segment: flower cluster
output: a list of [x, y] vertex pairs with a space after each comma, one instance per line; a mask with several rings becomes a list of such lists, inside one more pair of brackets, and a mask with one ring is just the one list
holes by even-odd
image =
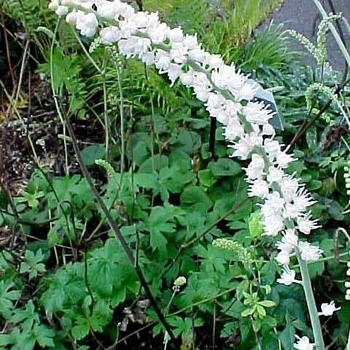
[[288, 154], [274, 137], [275, 132], [269, 121], [273, 114], [264, 104], [255, 100], [258, 85], [241, 72], [236, 70], [234, 65], [226, 65], [220, 56], [207, 53], [198, 42], [196, 35], [185, 35], [181, 28], [171, 28], [160, 21], [157, 13], [137, 12], [129, 5], [118, 0], [113, 1], [101, 0], [52, 0], [49, 7], [61, 16], [66, 15], [66, 21], [75, 26], [84, 36], [93, 36], [98, 30], [101, 43], [108, 45], [117, 44], [120, 53], [126, 57], [137, 57], [148, 65], [154, 65], [162, 75], [166, 73], [172, 84], [177, 80], [187, 87], [193, 88], [195, 96], [205, 104], [210, 116], [217, 119], [223, 125], [224, 135], [233, 151], [232, 156], [252, 160], [245, 170], [249, 187], [249, 196], [256, 196], [264, 201], [261, 205], [262, 221], [266, 235], [275, 236], [287, 227], [294, 227], [304, 234], [308, 234], [317, 226], [308, 213], [308, 207], [314, 203], [303, 187], [296, 178], [285, 173], [285, 169], [294, 160], [292, 155]]
[[[178, 81], [185, 86], [193, 89], [195, 97], [203, 102], [209, 114], [223, 125], [224, 134], [233, 156], [250, 162], [245, 169], [247, 181], [249, 185], [248, 196], [259, 198], [264, 235], [275, 236], [282, 232], [282, 239], [277, 245], [278, 250], [277, 261], [284, 266], [284, 271], [278, 282], [289, 285], [295, 281], [295, 272], [288, 267], [290, 256], [296, 252], [304, 261], [316, 261], [322, 252], [319, 248], [303, 241], [299, 241], [298, 232], [308, 235], [314, 229], [318, 227], [316, 221], [311, 219], [309, 208], [314, 202], [303, 186], [294, 175], [290, 175], [285, 171], [294, 159], [275, 138], [275, 131], [270, 122], [273, 114], [264, 104], [256, 99], [258, 85], [234, 66], [225, 64], [220, 56], [206, 52], [198, 41], [196, 35], [185, 35], [181, 28], [171, 28], [160, 20], [157, 13], [136, 12], [133, 7], [119, 0], [51, 0], [49, 7], [60, 16], [65, 16], [67, 22], [76, 27], [84, 36], [91, 37], [98, 33], [100, 43], [118, 48], [119, 53], [127, 58], [136, 57], [147, 65], [154, 65], [160, 74], [166, 74], [172, 84]], [[293, 346], [297, 349], [312, 349], [313, 345], [303, 337]]]
[[186, 278], [183, 276], [179, 276], [174, 282], [172, 289], [177, 292], [179, 291], [181, 286], [185, 285], [187, 282]]

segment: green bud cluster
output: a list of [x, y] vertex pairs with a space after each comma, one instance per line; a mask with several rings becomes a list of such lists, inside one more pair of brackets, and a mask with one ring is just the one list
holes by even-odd
[[95, 159], [95, 164], [100, 166], [104, 168], [107, 173], [109, 179], [115, 176], [116, 174], [115, 170], [113, 168], [110, 163], [102, 159], [97, 159], [96, 161]]
[[232, 251], [236, 256], [235, 260], [240, 261], [245, 265], [249, 265], [253, 263], [253, 258], [251, 253], [247, 249], [237, 242], [229, 239], [221, 238], [219, 239], [215, 239], [212, 243], [214, 247], [216, 247], [227, 250]]
[[317, 44], [316, 55], [314, 56], [319, 66], [320, 65], [321, 66], [326, 63], [327, 59], [326, 37], [326, 35], [329, 29], [329, 24], [341, 18], [341, 14], [331, 14], [327, 17], [323, 18], [321, 22], [320, 23], [317, 34]]
[[321, 83], [312, 83], [307, 89], [305, 93], [306, 104], [307, 110], [311, 110], [312, 106], [312, 100], [314, 96], [314, 92], [317, 91], [322, 93], [333, 100], [333, 101], [338, 102], [334, 93], [334, 89], [332, 89], [329, 87]]

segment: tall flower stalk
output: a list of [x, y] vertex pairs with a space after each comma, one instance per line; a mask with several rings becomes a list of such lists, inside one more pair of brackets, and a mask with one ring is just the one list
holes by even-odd
[[[215, 118], [223, 125], [223, 133], [233, 156], [250, 162], [245, 169], [247, 181], [249, 185], [248, 196], [259, 198], [259, 203], [265, 235], [274, 236], [281, 234], [281, 240], [277, 245], [279, 252], [276, 259], [293, 278], [288, 280], [289, 284], [293, 282], [295, 274], [288, 266], [291, 255], [296, 254], [298, 258], [313, 329], [316, 349], [324, 350], [321, 328], [307, 270], [307, 261], [317, 260], [321, 253], [320, 249], [299, 239], [299, 232], [308, 235], [314, 229], [318, 227], [316, 221], [312, 220], [308, 209], [314, 202], [304, 187], [295, 176], [287, 174], [286, 169], [294, 159], [275, 138], [275, 131], [269, 121], [274, 115], [262, 102], [258, 102], [255, 97], [259, 86], [234, 66], [225, 64], [221, 56], [206, 52], [198, 41], [196, 35], [185, 35], [181, 28], [172, 28], [160, 21], [157, 13], [136, 12], [132, 6], [118, 0], [113, 1], [101, 0], [52, 0], [49, 6], [58, 16], [65, 16], [67, 22], [74, 26], [84, 35], [88, 37], [98, 36], [94, 43], [116, 46], [120, 54], [127, 58], [136, 57], [147, 65], [154, 65], [160, 74], [167, 74], [172, 86], [177, 80], [186, 87], [192, 88], [196, 97], [205, 104], [210, 117]], [[300, 348], [297, 342], [295, 347]], [[281, 283], [286, 282], [281, 278]]]

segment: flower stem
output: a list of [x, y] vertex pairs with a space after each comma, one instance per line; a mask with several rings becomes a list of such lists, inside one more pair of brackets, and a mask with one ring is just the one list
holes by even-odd
[[296, 254], [298, 261], [302, 278], [302, 283], [307, 303], [308, 310], [311, 322], [314, 337], [315, 345], [317, 350], [325, 350], [325, 348], [322, 334], [322, 330], [318, 314], [318, 312], [313, 292], [309, 273], [306, 261], [302, 259], [298, 250], [296, 250]]

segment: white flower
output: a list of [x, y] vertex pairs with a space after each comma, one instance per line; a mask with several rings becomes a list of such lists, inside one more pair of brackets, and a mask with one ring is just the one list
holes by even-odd
[[60, 6], [62, 5], [58, 6], [55, 12], [58, 16], [63, 16], [67, 14], [68, 12], [68, 7], [64, 6]]
[[264, 232], [263, 235], [272, 236], [277, 236], [280, 231], [284, 228], [284, 224], [282, 216], [278, 214], [271, 214], [273, 215], [264, 216], [262, 222], [264, 228]]
[[153, 65], [155, 61], [155, 55], [153, 51], [151, 52], [147, 52], [141, 55], [141, 59], [143, 63], [144, 62], [147, 66]]
[[252, 181], [248, 190], [248, 195], [251, 197], [257, 196], [256, 197], [264, 199], [267, 198], [267, 197], [269, 193], [269, 189], [268, 185], [266, 181], [257, 179], [257, 180]]
[[252, 152], [256, 145], [257, 146], [261, 146], [263, 141], [263, 139], [258, 132], [254, 131], [250, 133], [242, 135], [242, 137], [239, 141], [234, 143], [233, 145], [229, 145], [228, 147], [231, 147], [235, 149], [232, 155], [233, 157], [237, 157], [242, 159], [244, 160], [248, 158]]
[[160, 23], [158, 26], [150, 28], [147, 29], [147, 32], [153, 44], [159, 44], [163, 43], [166, 37], [166, 34], [169, 29], [169, 27], [164, 23]]
[[233, 142], [236, 138], [241, 138], [244, 134], [244, 129], [241, 123], [237, 117], [230, 117], [225, 110], [217, 115], [217, 120], [223, 124], [227, 126], [225, 127], [224, 128], [224, 135], [226, 140]]
[[287, 154], [285, 151], [280, 151], [276, 156], [276, 162], [279, 166], [279, 167], [283, 169], [287, 168], [289, 164], [295, 160], [291, 154]]
[[333, 315], [334, 312], [339, 310], [341, 309], [340, 307], [336, 308], [335, 305], [334, 301], [332, 301], [328, 304], [326, 303], [322, 303], [321, 306], [321, 311], [318, 315], [329, 316]]
[[81, 34], [88, 37], [92, 37], [96, 32], [96, 30], [98, 26], [98, 22], [96, 17], [95, 14], [91, 13], [85, 14], [87, 13], [83, 13], [77, 17], [76, 20], [76, 27], [79, 31], [80, 29]]
[[262, 179], [264, 171], [265, 163], [264, 159], [259, 155], [257, 154], [253, 154], [251, 160], [250, 164], [248, 166], [245, 170], [248, 178], [249, 180]]
[[187, 282], [186, 278], [183, 276], [179, 276], [174, 282], [173, 286], [173, 290], [178, 292], [179, 291], [181, 286], [185, 285]]
[[58, 10], [57, 9], [60, 5], [60, 4], [59, 0], [53, 0], [49, 3], [48, 7], [50, 10], [54, 11]]
[[280, 169], [274, 166], [270, 166], [268, 169], [267, 177], [267, 181], [271, 183], [276, 182], [276, 183], [280, 183], [281, 182], [284, 175], [284, 172]]
[[202, 49], [198, 47], [198, 48], [193, 49], [189, 50], [189, 58], [198, 63], [201, 64], [205, 62], [207, 58], [207, 53]]
[[235, 98], [236, 101], [240, 101], [245, 100], [249, 101], [253, 99], [255, 95], [259, 88], [258, 84], [251, 80], [247, 80], [240, 88], [232, 89], [229, 88]]
[[147, 53], [150, 47], [151, 43], [149, 39], [147, 38], [140, 38], [136, 36], [131, 36], [130, 38], [126, 39], [119, 40], [118, 45], [120, 53], [126, 57], [127, 58], [134, 57], [136, 56], [140, 58], [143, 55]]
[[266, 124], [264, 125], [263, 126], [262, 133], [263, 135], [272, 136], [275, 134], [275, 131], [272, 125], [270, 124]]
[[190, 35], [186, 34], [184, 38], [183, 43], [187, 48], [189, 50], [201, 49], [199, 43], [198, 45], [197, 34], [193, 35]]
[[288, 176], [284, 176], [279, 183], [280, 188], [283, 196], [285, 198], [286, 202], [291, 202], [295, 197], [300, 185], [299, 186], [298, 180], [289, 175]]
[[319, 225], [316, 225], [317, 220], [310, 220], [310, 216], [309, 215], [305, 215], [297, 218], [297, 227], [299, 231], [307, 235], [310, 234], [311, 230], [315, 229], [319, 227]]
[[282, 212], [285, 205], [285, 200], [278, 192], [274, 192], [270, 194], [269, 194], [267, 199], [263, 205], [261, 207], [262, 214], [267, 217], [274, 214], [279, 214], [280, 216]]
[[295, 349], [300, 350], [313, 350], [314, 348], [314, 344], [310, 343], [310, 341], [308, 337], [304, 336], [301, 338], [297, 336], [296, 336], [299, 340], [295, 343], [293, 345]]
[[194, 79], [194, 74], [193, 70], [189, 70], [189, 71], [180, 75], [180, 80], [182, 84], [183, 85], [187, 87], [188, 87], [192, 86]]
[[193, 89], [196, 96], [200, 101], [205, 102], [208, 100], [210, 92], [211, 92], [212, 86], [206, 74], [201, 72], [196, 72], [194, 75], [193, 85]]
[[318, 247], [316, 246], [311, 245], [309, 242], [304, 242], [302, 241], [298, 243], [298, 248], [302, 259], [306, 261], [318, 261], [321, 256], [323, 251]]
[[135, 23], [135, 24], [139, 30], [144, 28], [148, 27], [149, 21], [149, 16], [147, 13], [143, 12], [140, 11], [135, 13], [128, 18], [128, 21], [131, 22]]
[[167, 33], [166, 34], [169, 39], [171, 43], [180, 42], [182, 42], [184, 38], [182, 29], [180, 28], [174, 28], [172, 29], [168, 29]]
[[78, 11], [73, 11], [69, 13], [68, 13], [66, 17], [66, 22], [70, 24], [71, 25], [76, 26], [77, 21], [79, 16], [81, 15], [81, 10], [80, 12]]
[[156, 51], [155, 60], [155, 64], [156, 68], [161, 72], [159, 73], [163, 73], [167, 71], [170, 65], [171, 59], [170, 61], [170, 57], [168, 53], [160, 49]]
[[179, 77], [181, 75], [182, 71], [181, 66], [180, 66], [176, 64], [171, 63], [167, 72], [168, 77], [171, 82], [170, 86], [172, 86]]
[[294, 282], [299, 282], [295, 280], [296, 273], [294, 270], [290, 270], [290, 269], [286, 264], [283, 268], [283, 272], [281, 276], [281, 278], [277, 279], [277, 283], [283, 284], [289, 286], [287, 285], [291, 285]]
[[[248, 104], [247, 105], [243, 107], [243, 113], [246, 118], [249, 122], [254, 123], [259, 125], [263, 125], [267, 124], [269, 120], [273, 115], [269, 109], [261, 102], [260, 103], [256, 102], [248, 102]], [[280, 144], [276, 141], [278, 145], [279, 149], [280, 148]]]
[[184, 46], [182, 42], [175, 42], [173, 43], [172, 43], [170, 51], [170, 57], [173, 62], [181, 64], [186, 62], [187, 60], [188, 51], [186, 47], [187, 46]]
[[282, 250], [277, 254], [276, 258], [275, 258], [278, 263], [282, 265], [288, 265], [290, 261], [290, 254], [287, 252]]
[[294, 229], [286, 229], [283, 235], [282, 241], [283, 245], [284, 245], [283, 250], [290, 252], [288, 253], [292, 252], [297, 245], [298, 243], [298, 237], [296, 234]]
[[217, 55], [209, 55], [207, 59], [207, 64], [208, 64], [210, 69], [217, 69], [223, 66], [224, 64], [223, 60], [221, 56], [216, 54]]
[[298, 206], [300, 211], [304, 211], [310, 206], [316, 203], [317, 202], [313, 200], [310, 194], [305, 189], [305, 187], [301, 186], [303, 187], [300, 187], [294, 199], [293, 198], [294, 204]]
[[95, 4], [97, 5], [97, 13], [101, 16], [107, 19], [114, 19], [115, 17], [118, 13], [118, 7], [114, 5], [118, 2], [113, 2], [107, 1], [99, 4]]
[[277, 140], [275, 140], [267, 138], [267, 139], [264, 140], [264, 148], [265, 150], [269, 156], [269, 158], [271, 161], [272, 162], [280, 151], [281, 147], [281, 146]]
[[109, 45], [115, 43], [120, 40], [122, 36], [120, 31], [118, 27], [113, 26], [109, 26], [102, 29], [101, 30], [99, 34], [100, 34], [101, 39], [101, 43], [105, 45]]

